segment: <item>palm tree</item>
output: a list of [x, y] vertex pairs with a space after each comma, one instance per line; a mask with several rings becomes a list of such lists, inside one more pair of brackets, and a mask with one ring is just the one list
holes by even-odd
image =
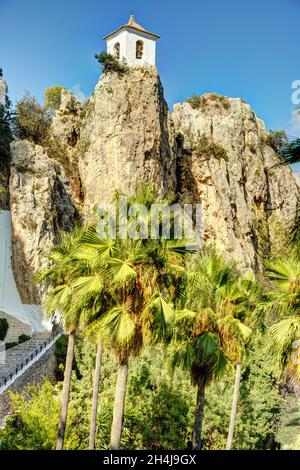
[[231, 450], [232, 446], [234, 431], [238, 405], [238, 401], [239, 393], [241, 378], [241, 363], [239, 360], [236, 364], [236, 370], [234, 388], [232, 403], [231, 411], [229, 428], [228, 433], [226, 446], [226, 450]]
[[[288, 142], [278, 151], [282, 158], [282, 164], [289, 165], [295, 164], [300, 162], [300, 139], [298, 138]], [[300, 251], [300, 211], [298, 210], [295, 215], [295, 223], [293, 228], [291, 232], [291, 243], [292, 247], [296, 250], [299, 257]]]
[[[145, 342], [163, 340], [174, 317], [172, 302], [175, 293], [174, 284], [184, 274], [183, 259], [186, 252], [186, 240], [152, 240], [145, 238], [134, 240], [117, 238], [113, 240], [102, 240], [97, 233], [97, 227], [90, 227], [84, 238], [84, 243], [78, 251], [78, 256], [90, 267], [88, 278], [82, 277], [76, 279], [75, 294], [79, 299], [88, 292], [91, 299], [98, 302], [99, 295], [104, 295], [106, 299], [98, 311], [98, 318], [93, 321], [92, 327], [94, 331], [100, 332], [105, 344], [115, 352], [119, 362], [119, 367], [116, 387], [110, 448], [114, 450], [120, 448], [120, 443], [125, 404], [129, 358], [139, 354]], [[150, 210], [152, 204], [155, 200], [153, 192], [144, 186], [130, 202], [135, 203], [142, 203]]]
[[228, 362], [236, 363], [240, 359], [242, 342], [250, 336], [251, 330], [244, 322], [245, 309], [237, 308], [238, 300], [236, 283], [238, 282], [238, 277], [233, 267], [228, 265], [219, 257], [212, 253], [204, 253], [195, 263], [193, 271], [188, 277], [186, 291], [183, 301], [184, 308], [177, 312], [176, 329], [171, 352], [171, 369], [180, 366], [189, 372], [192, 384], [197, 387], [197, 393], [193, 434], [193, 449], [201, 449], [202, 445], [201, 434], [204, 414], [205, 394], [205, 389], [212, 380], [221, 376]]
[[73, 293], [73, 302], [87, 314], [82, 319], [84, 338], [91, 343], [96, 342], [96, 356], [92, 398], [89, 444], [89, 449], [93, 451], [95, 447], [96, 429], [99, 397], [100, 377], [104, 343], [101, 332], [96, 321], [104, 313], [108, 307], [110, 298], [106, 295], [104, 287], [104, 278], [105, 271], [102, 271], [106, 258], [112, 256], [115, 250], [113, 241], [109, 240], [101, 240], [96, 236], [94, 227], [87, 227], [83, 233], [74, 256], [78, 263], [83, 263], [84, 269], [76, 273], [76, 278], [72, 281]]
[[73, 301], [73, 289], [72, 282], [76, 277], [81, 267], [79, 262], [74, 256], [83, 233], [81, 229], [77, 228], [73, 233], [62, 233], [62, 239], [60, 245], [52, 249], [49, 255], [50, 266], [39, 273], [37, 277], [37, 281], [46, 283], [47, 286], [51, 288], [45, 300], [44, 304], [46, 312], [51, 315], [58, 311], [62, 317], [65, 331], [68, 335], [68, 345], [64, 375], [63, 389], [61, 399], [61, 405], [56, 446], [56, 450], [63, 450], [65, 432], [67, 419], [68, 407], [74, 351], [76, 332], [78, 328], [83, 311], [82, 307], [76, 305]]
[[273, 340], [273, 345], [276, 353], [277, 361], [281, 371], [285, 371], [288, 367], [290, 373], [300, 376], [299, 361], [292, 361], [293, 356], [298, 352], [295, 341], [300, 339], [300, 262], [299, 257], [292, 254], [289, 258], [275, 260], [268, 265], [268, 276], [273, 284], [274, 289], [270, 294], [269, 304], [268, 308], [281, 319], [270, 328], [270, 333]]
[[279, 151], [280, 155], [283, 157], [284, 163], [291, 165], [292, 164], [299, 163], [300, 161], [300, 139], [296, 139], [284, 145]]
[[89, 449], [93, 451], [95, 447], [96, 425], [97, 416], [98, 408], [99, 390], [100, 376], [102, 359], [103, 349], [103, 343], [102, 339], [99, 339], [97, 346], [96, 359], [94, 379], [93, 386], [92, 406], [91, 417], [90, 432], [89, 443]]
[[228, 299], [230, 299], [231, 306], [235, 311], [235, 316], [237, 316], [249, 327], [249, 331], [245, 330], [243, 335], [239, 336], [239, 347], [237, 351], [238, 354], [235, 366], [235, 380], [229, 428], [227, 437], [226, 450], [230, 450], [232, 446], [235, 423], [237, 413], [238, 401], [241, 378], [242, 362], [244, 357], [247, 353], [247, 349], [250, 344], [251, 334], [255, 328], [262, 330], [264, 326], [264, 304], [266, 297], [265, 290], [262, 284], [256, 280], [252, 275], [245, 278], [240, 276], [230, 287], [231, 293], [228, 292]]

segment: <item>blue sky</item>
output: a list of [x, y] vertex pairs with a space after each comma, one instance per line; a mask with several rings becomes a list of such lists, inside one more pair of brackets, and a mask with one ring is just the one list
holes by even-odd
[[265, 120], [267, 128], [277, 129], [286, 128], [291, 135], [300, 135], [300, 122], [290, 123], [293, 110], [291, 82], [300, 78], [299, 30], [300, 0], [143, 0], [117, 0], [111, 1], [91, 0], [0, 0], [1, 37], [0, 42], [0, 64], [7, 79], [12, 100], [20, 98], [26, 89], [37, 95], [41, 101], [45, 87], [59, 84], [81, 91], [86, 97], [91, 94], [101, 72], [93, 55], [106, 47], [101, 37], [128, 21], [129, 14], [133, 12], [137, 21], [146, 28], [161, 35], [157, 51], [157, 64], [165, 90], [165, 95], [170, 107], [175, 103], [195, 94], [214, 91], [228, 96], [241, 97], [247, 100], [259, 116]]

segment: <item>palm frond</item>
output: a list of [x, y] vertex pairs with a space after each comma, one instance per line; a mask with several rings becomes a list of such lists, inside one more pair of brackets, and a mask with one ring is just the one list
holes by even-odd
[[88, 295], [86, 294], [99, 296], [102, 292], [104, 286], [102, 277], [96, 273], [92, 276], [78, 277], [77, 279], [72, 282], [72, 287], [74, 290], [75, 295], [79, 296], [84, 296]]
[[279, 153], [283, 159], [282, 163], [285, 164], [290, 164], [288, 165], [294, 164], [300, 162], [300, 139], [296, 139], [289, 143], [288, 143], [282, 147], [279, 151]]
[[107, 271], [108, 275], [112, 278], [114, 285], [121, 286], [130, 281], [136, 278], [137, 274], [128, 260], [123, 260], [115, 258], [111, 258], [108, 263], [108, 267]]
[[113, 308], [106, 313], [104, 315], [100, 322], [101, 328], [102, 326], [104, 332], [109, 335], [111, 342], [121, 346], [128, 344], [132, 339], [135, 333], [136, 326], [131, 314], [127, 309], [125, 305], [120, 305]]

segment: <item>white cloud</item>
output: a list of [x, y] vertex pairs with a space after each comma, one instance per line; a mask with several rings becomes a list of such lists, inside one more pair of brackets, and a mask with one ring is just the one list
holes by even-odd
[[80, 103], [82, 103], [88, 99], [88, 98], [80, 89], [81, 84], [77, 84], [72, 87], [72, 92], [76, 98]]

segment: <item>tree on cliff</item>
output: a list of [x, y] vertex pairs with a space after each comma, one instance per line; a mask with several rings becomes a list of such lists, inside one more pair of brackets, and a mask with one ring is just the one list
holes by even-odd
[[51, 123], [51, 116], [47, 109], [39, 104], [36, 97], [32, 96], [29, 92], [25, 92], [24, 97], [16, 103], [16, 114], [14, 124], [14, 134], [19, 139], [26, 139], [38, 144], [43, 145], [48, 135], [49, 127]]
[[46, 89], [44, 93], [45, 103], [45, 108], [49, 109], [53, 112], [59, 109], [61, 102], [61, 98], [62, 90], [66, 90], [66, 87], [62, 86], [54, 86]]
[[11, 128], [12, 116], [1, 104], [0, 106], [0, 165], [9, 161], [10, 154], [10, 150], [9, 146], [13, 139]]
[[123, 73], [127, 71], [128, 67], [114, 56], [104, 51], [100, 52], [102, 53], [96, 54], [95, 53], [95, 57], [99, 63], [102, 67], [104, 73], [112, 72]]

